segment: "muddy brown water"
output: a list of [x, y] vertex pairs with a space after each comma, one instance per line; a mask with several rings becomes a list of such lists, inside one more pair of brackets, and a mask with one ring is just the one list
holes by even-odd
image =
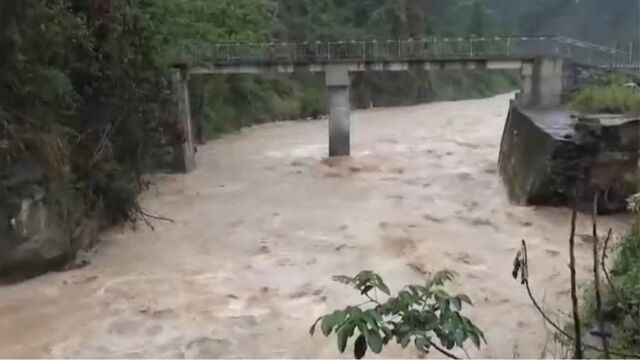
[[[111, 230], [89, 267], [71, 272], [49, 274], [21, 284], [0, 287], [0, 354], [4, 357], [307, 357], [336, 358], [336, 339], [311, 338], [306, 330], [318, 315], [360, 300], [356, 294], [331, 280], [331, 275], [352, 274], [365, 268], [380, 272], [393, 290], [421, 280], [421, 272], [448, 268], [459, 274], [451, 289], [467, 293], [477, 305], [467, 312], [486, 332], [488, 345], [481, 350], [469, 349], [470, 355], [486, 357], [539, 357], [550, 336], [519, 283], [511, 278], [511, 263], [523, 237], [529, 242], [530, 276], [537, 295], [560, 320], [569, 308], [567, 243], [569, 210], [560, 208], [517, 207], [507, 201], [497, 170], [498, 148], [511, 94], [487, 99], [355, 112], [353, 120], [353, 158], [326, 162], [326, 121], [286, 122], [253, 127], [202, 146], [198, 154], [199, 167], [193, 174], [157, 177], [156, 184], [142, 199], [149, 212], [173, 218], [176, 223], [154, 222], [155, 231], [144, 227]], [[589, 219], [582, 215], [578, 225], [578, 270], [582, 279], [589, 277]], [[626, 217], [601, 217], [601, 229], [613, 226], [619, 232], [625, 231]], [[417, 357], [415, 349], [402, 350], [394, 345], [377, 357]]]

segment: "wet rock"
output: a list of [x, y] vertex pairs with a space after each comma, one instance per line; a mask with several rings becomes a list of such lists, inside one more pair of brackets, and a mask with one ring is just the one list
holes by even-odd
[[[13, 282], [33, 277], [52, 270], [64, 270], [66, 266], [73, 269], [85, 266], [90, 263], [89, 254], [81, 251], [93, 247], [98, 241], [101, 225], [99, 211], [73, 225], [73, 230], [63, 218], [62, 213], [53, 203], [44, 186], [39, 185], [45, 180], [33, 177], [40, 173], [30, 170], [27, 175], [18, 170], [19, 181], [12, 178], [2, 183], [4, 189], [10, 189], [7, 194], [0, 194], [0, 282]], [[33, 175], [25, 180], [28, 174]], [[80, 251], [82, 256], [76, 256]]]
[[514, 203], [537, 205], [567, 205], [572, 199], [577, 189], [582, 189], [578, 195], [579, 206], [585, 210], [590, 209], [595, 191], [600, 190], [600, 213], [622, 211], [626, 210], [626, 198], [636, 191], [640, 124], [640, 119], [621, 116], [601, 115], [574, 117], [570, 112], [563, 110], [543, 110], [523, 109], [512, 103], [503, 136], [500, 153], [500, 171], [510, 198]]
[[10, 281], [32, 276], [52, 269], [61, 267], [66, 261], [71, 248], [70, 239], [71, 235], [67, 232], [60, 216], [47, 205], [44, 200], [44, 191], [37, 187], [33, 187], [31, 194], [16, 200], [17, 206], [13, 209], [5, 204], [0, 204], [0, 221], [5, 222], [0, 228], [0, 275]]

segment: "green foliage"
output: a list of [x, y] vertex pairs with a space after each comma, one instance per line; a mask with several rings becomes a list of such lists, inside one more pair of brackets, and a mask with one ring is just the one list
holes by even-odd
[[640, 313], [640, 268], [638, 264], [640, 260], [640, 227], [637, 222], [630, 233], [621, 240], [619, 251], [616, 258], [612, 272], [612, 275], [617, 278], [619, 282], [619, 286], [625, 294], [626, 300]]
[[597, 86], [586, 88], [580, 91], [573, 102], [572, 107], [577, 110], [586, 113], [615, 113], [640, 114], [640, 91], [635, 88], [614, 83], [607, 86]]
[[[619, 240], [616, 250], [615, 258], [610, 274], [611, 283], [605, 282], [603, 288], [603, 318], [612, 327], [612, 335], [609, 341], [611, 348], [631, 354], [640, 354], [640, 265], [640, 219], [637, 218], [630, 232]], [[583, 294], [583, 306], [581, 311], [584, 322], [585, 331], [590, 331], [592, 325], [597, 321], [597, 311], [593, 284]], [[635, 195], [630, 200], [630, 210], [639, 215], [640, 195]], [[595, 354], [602, 357], [602, 354]]]
[[153, 60], [151, 49], [148, 45], [153, 43], [153, 35], [143, 9], [132, 0], [88, 1], [82, 2], [67, 0], [8, 0], [0, 2], [0, 43], [3, 49], [0, 59], [0, 145], [0, 193], [12, 194], [1, 198], [0, 207], [9, 206], [35, 183], [44, 188], [47, 202], [59, 210], [72, 230], [87, 213], [101, 207], [111, 221], [131, 220], [137, 216], [136, 194], [144, 187], [138, 175], [161, 157], [166, 144], [164, 129], [166, 118], [161, 116], [167, 94], [161, 71]]
[[[338, 310], [317, 319], [310, 329], [312, 337], [318, 324], [324, 336], [336, 335], [338, 350], [343, 354], [350, 339], [355, 337], [354, 350], [355, 358], [360, 359], [366, 354], [367, 348], [378, 355], [393, 339], [404, 349], [412, 342], [419, 352], [429, 353], [433, 348], [446, 354], [447, 351], [439, 347], [438, 342], [446, 349], [464, 348], [464, 344], [470, 340], [478, 349], [486, 342], [483, 332], [469, 319], [461, 315], [464, 304], [472, 305], [471, 300], [463, 294], [453, 296], [444, 290], [445, 284], [453, 279], [454, 273], [443, 271], [428, 275], [424, 284], [407, 286], [395, 296], [391, 296], [391, 291], [379, 275], [371, 271], [363, 271], [354, 277], [336, 276], [333, 280], [352, 287], [370, 301], [363, 305], [349, 306], [342, 310]], [[377, 291], [387, 295], [386, 301], [378, 301]]]
[[156, 35], [154, 43], [154, 52], [161, 63], [166, 66], [170, 65], [171, 61], [179, 57], [179, 53], [186, 47], [213, 42], [249, 42], [269, 39], [273, 26], [273, 14], [276, 5], [270, 0], [145, 0], [145, 13], [149, 18]]

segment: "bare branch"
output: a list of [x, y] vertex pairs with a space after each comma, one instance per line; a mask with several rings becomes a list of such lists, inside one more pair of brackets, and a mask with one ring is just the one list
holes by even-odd
[[460, 358], [444, 349], [440, 347], [436, 344], [434, 342], [430, 341], [430, 345], [438, 351], [448, 357], [452, 359], [460, 359]]
[[599, 330], [599, 336], [601, 339], [605, 358], [609, 360], [610, 356], [608, 346], [607, 333], [605, 332], [605, 328], [602, 309], [602, 301], [600, 289], [600, 278], [598, 262], [598, 248], [600, 241], [597, 229], [597, 222], [598, 200], [599, 192], [596, 191], [594, 196], [592, 213], [593, 247], [592, 245], [593, 257], [593, 269], [594, 283], [596, 306], [596, 313]]
[[571, 226], [571, 230], [569, 242], [570, 260], [569, 269], [570, 267], [571, 295], [575, 336], [574, 343], [574, 359], [582, 359], [583, 355], [581, 333], [581, 329], [578, 300], [577, 295], [577, 288], [575, 264], [575, 236], [577, 213], [575, 202], [572, 209]]
[[170, 223], [174, 223], [176, 222], [172, 219], [166, 217], [155, 215], [150, 214], [141, 209], [140, 211], [139, 209], [140, 214], [144, 217], [149, 218], [160, 221], [162, 221]]

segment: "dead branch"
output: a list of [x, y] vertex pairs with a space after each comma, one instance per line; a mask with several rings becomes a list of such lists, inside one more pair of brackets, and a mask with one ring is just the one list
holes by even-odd
[[170, 223], [175, 223], [175, 220], [166, 217], [155, 215], [153, 215], [148, 213], [143, 210], [140, 210], [140, 214], [144, 217], [149, 218], [160, 221], [162, 221]]
[[600, 194], [596, 191], [594, 196], [592, 214], [593, 245], [592, 247], [593, 251], [593, 269], [594, 283], [596, 306], [596, 313], [599, 330], [599, 336], [601, 339], [605, 358], [609, 360], [610, 356], [608, 346], [607, 333], [605, 332], [605, 328], [602, 307], [602, 301], [600, 289], [600, 278], [598, 262], [598, 248], [600, 240], [598, 235], [597, 226], [598, 196]]
[[571, 294], [575, 338], [574, 341], [574, 359], [583, 359], [583, 354], [581, 332], [581, 328], [579, 310], [579, 306], [577, 294], [577, 288], [575, 264], [575, 236], [577, 213], [576, 205], [574, 204], [572, 211], [571, 224], [571, 231], [569, 240], [570, 262], [569, 266], [570, 270]]
[[453, 354], [442, 348], [436, 344], [434, 342], [430, 341], [430, 345], [438, 351], [448, 357], [452, 359], [458, 360], [460, 358]]

